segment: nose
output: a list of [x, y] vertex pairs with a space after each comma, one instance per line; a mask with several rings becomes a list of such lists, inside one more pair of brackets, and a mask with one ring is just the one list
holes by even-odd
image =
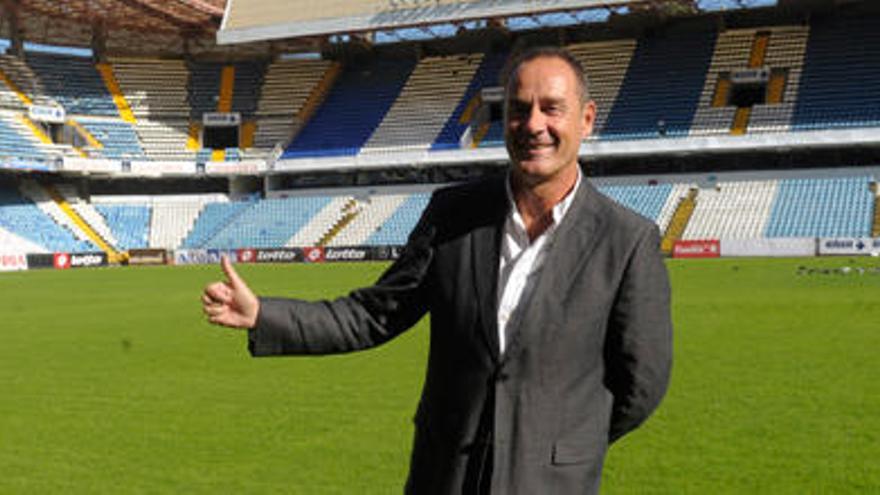
[[531, 134], [540, 134], [546, 127], [546, 120], [538, 102], [533, 102], [529, 110], [525, 123], [526, 130]]

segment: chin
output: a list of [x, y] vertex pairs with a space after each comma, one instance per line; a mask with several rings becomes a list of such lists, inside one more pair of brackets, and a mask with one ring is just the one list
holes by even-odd
[[540, 161], [522, 161], [517, 164], [517, 170], [521, 176], [531, 182], [539, 182], [552, 176], [554, 171], [554, 167], [553, 164]]

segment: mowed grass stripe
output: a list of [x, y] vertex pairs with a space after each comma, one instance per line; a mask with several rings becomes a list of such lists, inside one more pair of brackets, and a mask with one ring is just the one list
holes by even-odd
[[[251, 359], [247, 354], [245, 333], [212, 327], [203, 322], [198, 300], [202, 286], [220, 276], [217, 267], [161, 267], [0, 273], [0, 314], [4, 320], [0, 364], [0, 493], [400, 493], [406, 474], [415, 406], [424, 371], [428, 335], [426, 322], [388, 344], [370, 352], [327, 357]], [[875, 259], [835, 259], [669, 261], [673, 284], [676, 350], [673, 382], [662, 408], [642, 429], [613, 446], [607, 462], [603, 493], [880, 493], [878, 350], [880, 343], [880, 275], [798, 275], [798, 266], [875, 266]], [[258, 293], [313, 298], [341, 296], [353, 287], [373, 282], [385, 266], [381, 264], [342, 264], [334, 265], [249, 265], [240, 270]]]

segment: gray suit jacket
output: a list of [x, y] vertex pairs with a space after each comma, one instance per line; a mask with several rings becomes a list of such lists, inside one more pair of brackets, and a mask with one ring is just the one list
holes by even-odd
[[436, 191], [399, 260], [389, 267], [374, 286], [357, 290], [342, 299], [319, 302], [264, 298], [256, 327], [250, 332], [250, 349], [254, 356], [348, 352], [379, 345], [415, 324], [428, 310], [431, 314], [430, 350], [424, 387], [415, 417], [415, 433], [407, 492], [417, 494], [462, 494], [482, 428], [491, 428], [492, 494], [598, 493], [603, 460], [609, 444], [644, 421], [659, 403], [666, 390], [671, 364], [670, 290], [665, 266], [660, 255], [658, 229], [653, 223], [601, 195], [587, 181], [583, 181], [548, 250], [535, 289], [503, 356], [499, 354], [496, 313], [500, 237], [508, 207], [502, 177]]

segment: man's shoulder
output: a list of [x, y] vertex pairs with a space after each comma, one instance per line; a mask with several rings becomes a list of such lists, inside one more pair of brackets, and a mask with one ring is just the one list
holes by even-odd
[[438, 238], [445, 239], [457, 238], [482, 227], [502, 223], [508, 207], [503, 177], [493, 177], [447, 186], [436, 189], [422, 217], [422, 223], [437, 229]]
[[500, 174], [472, 181], [445, 186], [435, 190], [432, 196], [431, 207], [438, 213], [445, 216], [452, 215], [456, 216], [461, 215], [474, 214], [480, 212], [495, 211], [506, 208], [507, 203], [504, 182], [504, 175]]
[[497, 174], [466, 182], [449, 185], [436, 189], [433, 196], [437, 201], [453, 201], [458, 202], [463, 200], [476, 201], [490, 201], [505, 194], [505, 187], [504, 185], [505, 175], [501, 174]]

